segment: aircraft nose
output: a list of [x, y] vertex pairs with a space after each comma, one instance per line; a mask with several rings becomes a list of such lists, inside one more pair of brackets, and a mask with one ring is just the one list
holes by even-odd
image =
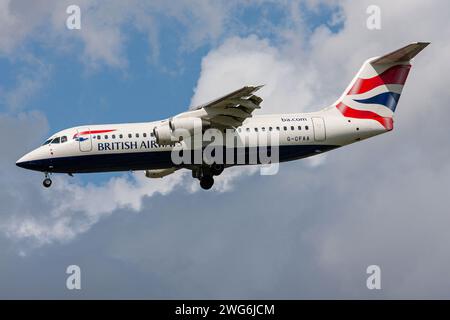
[[16, 162], [16, 166], [23, 168], [25, 168], [26, 170], [25, 164], [22, 160], [21, 162], [20, 159]]
[[42, 160], [37, 160], [35, 156], [36, 151], [33, 151], [25, 155], [16, 161], [16, 166], [20, 167], [21, 168], [32, 170], [41, 171], [48, 169], [48, 164], [43, 162], [46, 162]]
[[32, 153], [28, 153], [16, 161], [16, 165], [19, 167], [26, 169], [30, 169], [32, 158], [30, 155]]

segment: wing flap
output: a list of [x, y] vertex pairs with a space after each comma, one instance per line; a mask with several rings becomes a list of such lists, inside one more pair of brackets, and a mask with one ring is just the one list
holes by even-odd
[[241, 125], [245, 119], [252, 117], [252, 113], [255, 109], [259, 109], [263, 99], [253, 94], [263, 86], [245, 86], [211, 102], [190, 109], [191, 111], [185, 114], [191, 114], [200, 110], [204, 113], [198, 116], [209, 121], [213, 127], [216, 126], [221, 128], [228, 127], [236, 127]]
[[216, 110], [218, 109], [213, 109], [207, 110], [208, 116], [210, 119], [216, 116], [222, 115], [231, 116], [244, 119], [247, 118], [252, 117], [251, 113], [247, 112], [247, 111], [240, 107], [225, 107], [227, 108]]
[[188, 109], [193, 110], [197, 110], [203, 108], [214, 107], [218, 107], [223, 106], [223, 103], [227, 104], [226, 100], [238, 99], [246, 97], [250, 97], [251, 95], [262, 87], [262, 85], [258, 86], [246, 86], [232, 92], [219, 98], [202, 105], [191, 107]]

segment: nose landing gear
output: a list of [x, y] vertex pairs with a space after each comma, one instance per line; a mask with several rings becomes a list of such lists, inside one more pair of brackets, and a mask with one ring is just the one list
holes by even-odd
[[48, 188], [52, 185], [52, 181], [49, 177], [49, 175], [47, 172], [45, 175], [45, 178], [43, 182], [43, 186], [46, 188]]

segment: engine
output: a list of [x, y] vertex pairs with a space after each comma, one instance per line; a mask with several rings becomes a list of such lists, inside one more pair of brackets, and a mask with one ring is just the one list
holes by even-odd
[[158, 144], [163, 145], [171, 144], [172, 143], [176, 141], [172, 141], [172, 131], [168, 122], [166, 122], [154, 128], [153, 131], [155, 137]]
[[190, 135], [194, 133], [194, 130], [198, 130], [201, 132], [203, 125], [202, 121], [200, 118], [192, 117], [188, 117], [184, 118], [179, 118], [171, 119], [169, 122], [170, 127], [173, 131], [177, 130], [182, 129], [189, 131]]
[[153, 132], [156, 138], [157, 143], [160, 144], [165, 145], [180, 141], [182, 137], [179, 135], [185, 135], [184, 131], [174, 135], [175, 130], [186, 130], [191, 135], [195, 132], [201, 133], [204, 125], [206, 124], [204, 120], [194, 117], [186, 117], [184, 118], [179, 118], [171, 119], [154, 128]]

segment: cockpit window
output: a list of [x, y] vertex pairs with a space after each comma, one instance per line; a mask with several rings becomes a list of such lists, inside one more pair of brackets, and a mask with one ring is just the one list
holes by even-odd
[[49, 139], [42, 144], [44, 145], [48, 145], [52, 140], [53, 139]]
[[56, 139], [55, 137], [51, 143], [54, 144], [59, 144], [60, 142], [60, 137], [57, 137]]
[[67, 136], [63, 136], [62, 138], [61, 136], [61, 143], [63, 143], [67, 142]]

